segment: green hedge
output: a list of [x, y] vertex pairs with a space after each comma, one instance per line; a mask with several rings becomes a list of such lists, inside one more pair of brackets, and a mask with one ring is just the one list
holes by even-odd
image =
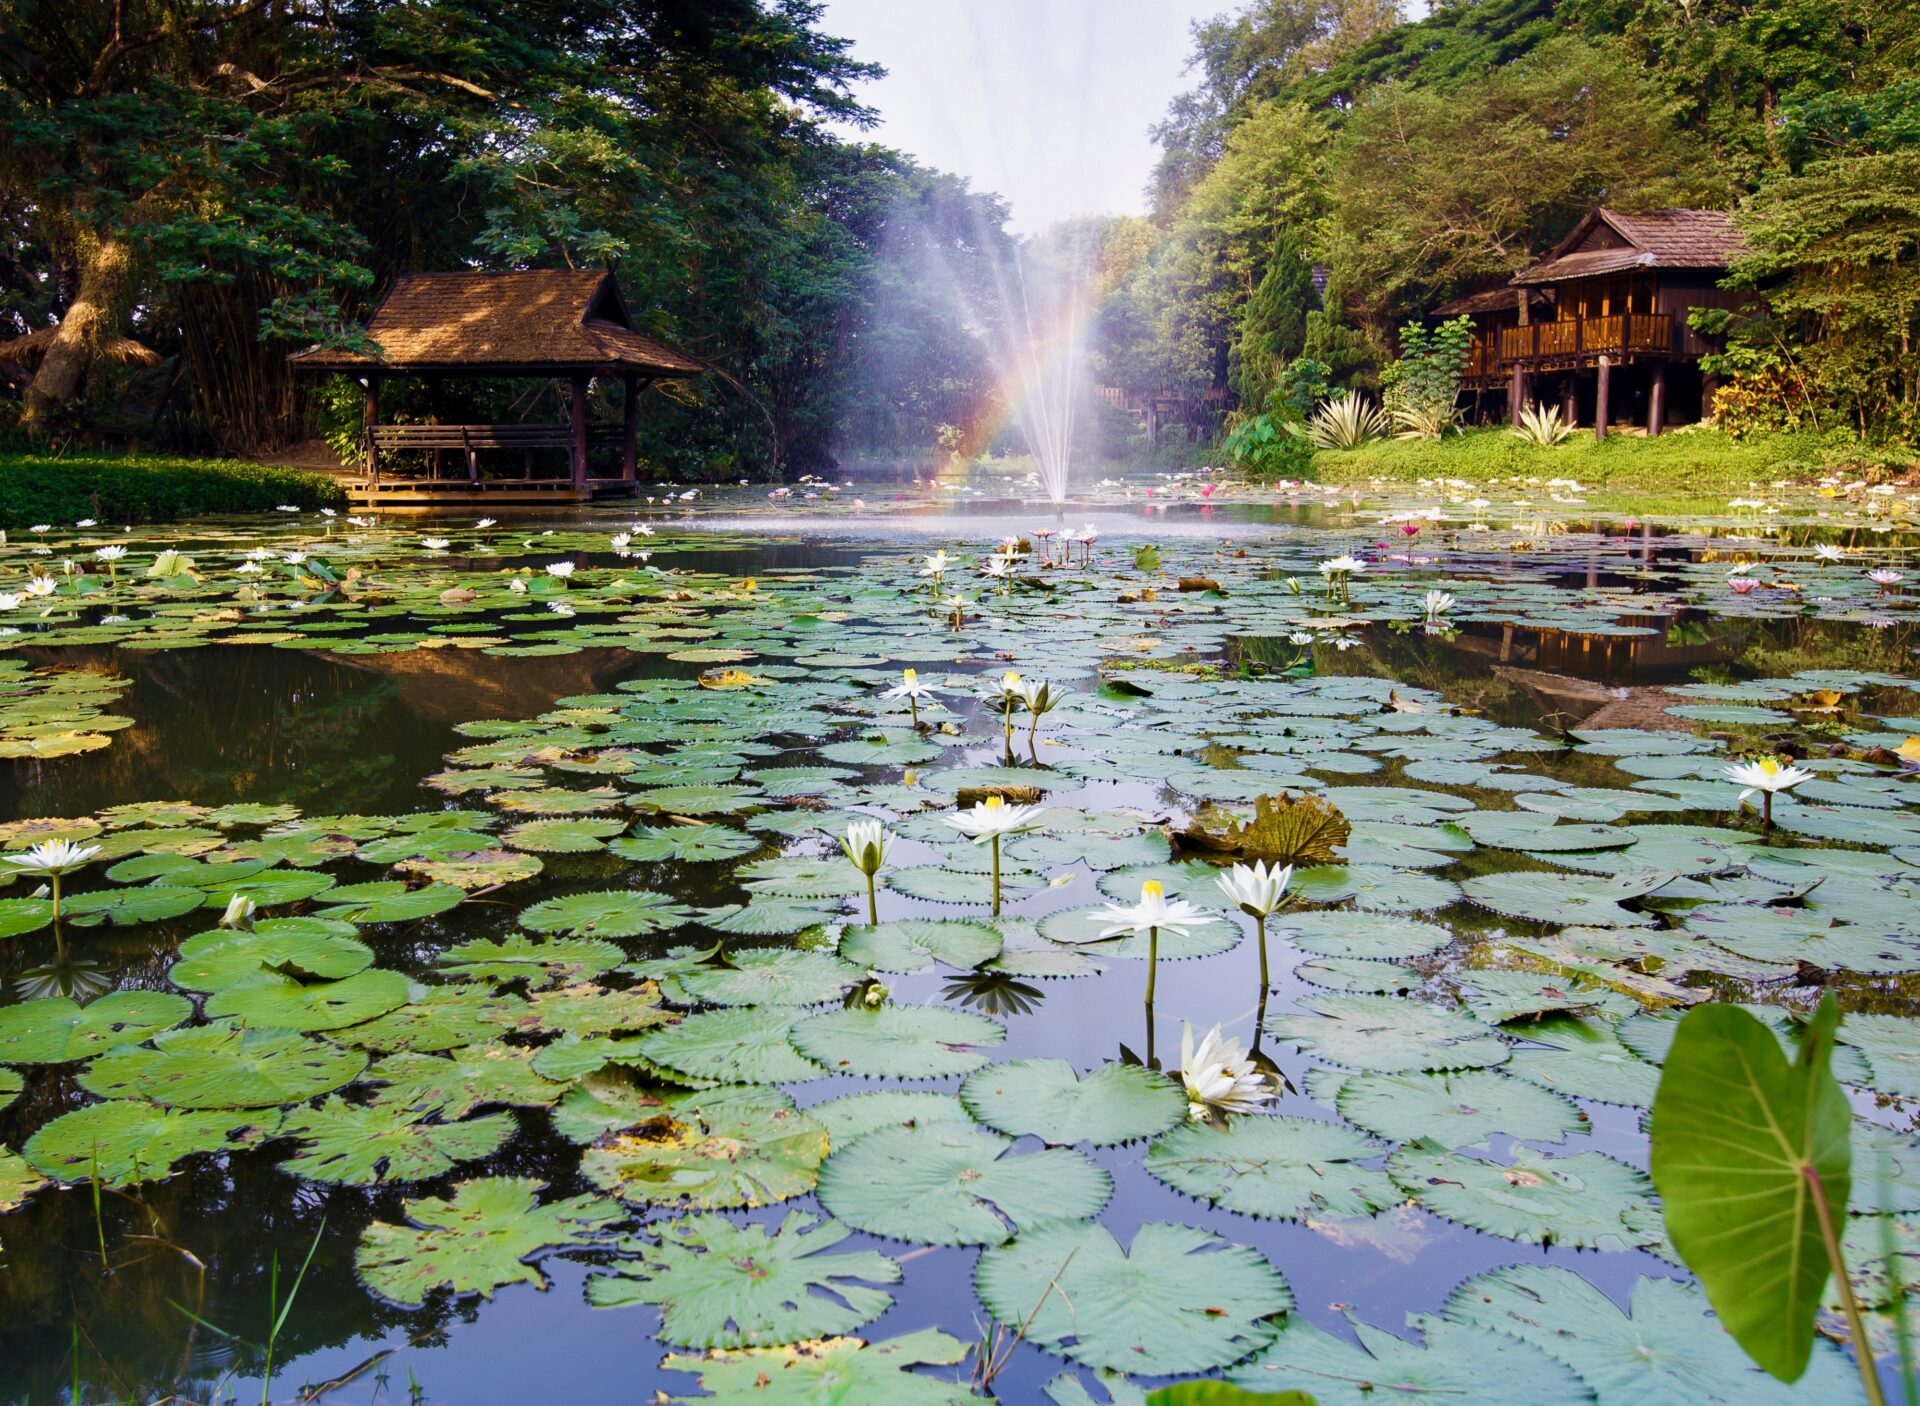
[[344, 506], [344, 494], [335, 481], [323, 474], [233, 460], [140, 455], [70, 455], [59, 457], [0, 452], [0, 529], [16, 529], [39, 523], [66, 524], [88, 517], [112, 525], [171, 520], [197, 515], [269, 511], [283, 503], [308, 508]]
[[1912, 450], [1869, 450], [1848, 436], [1814, 434], [1750, 436], [1736, 441], [1715, 430], [1692, 430], [1655, 437], [1616, 434], [1599, 443], [1588, 429], [1549, 449], [1529, 445], [1503, 428], [1483, 428], [1433, 441], [1383, 440], [1349, 451], [1321, 451], [1315, 455], [1314, 473], [1326, 481], [1453, 479], [1482, 484], [1510, 478], [1575, 479], [1588, 488], [1667, 493], [1740, 493], [1755, 484], [1763, 491], [1777, 480], [1805, 480], [1839, 467], [1896, 468], [1913, 460]]

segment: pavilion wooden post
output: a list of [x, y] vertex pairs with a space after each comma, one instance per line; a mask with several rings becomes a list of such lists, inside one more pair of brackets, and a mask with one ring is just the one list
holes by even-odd
[[1649, 401], [1647, 432], [1650, 437], [1658, 437], [1664, 429], [1667, 373], [1667, 363], [1663, 360], [1656, 360], [1653, 365]]
[[1528, 392], [1528, 373], [1523, 362], [1516, 361], [1513, 367], [1509, 395], [1510, 424], [1516, 427], [1520, 424], [1521, 416]]
[[571, 379], [570, 454], [572, 487], [583, 495], [588, 489], [586, 444], [587, 440], [587, 399], [588, 379], [586, 375], [577, 373]]
[[1597, 375], [1595, 422], [1596, 440], [1603, 441], [1607, 438], [1610, 404], [1611, 358], [1603, 354], [1599, 359]]
[[630, 484], [637, 480], [637, 398], [642, 382], [635, 375], [627, 374], [622, 379], [624, 388], [622, 434], [622, 479]]
[[364, 427], [366, 438], [366, 468], [369, 480], [378, 484], [378, 450], [375, 431], [379, 421], [379, 376], [370, 374], [365, 383]]
[[1570, 369], [1566, 376], [1562, 396], [1562, 409], [1563, 417], [1567, 425], [1572, 426], [1577, 424], [1578, 401], [1577, 396], [1577, 381], [1575, 373]]

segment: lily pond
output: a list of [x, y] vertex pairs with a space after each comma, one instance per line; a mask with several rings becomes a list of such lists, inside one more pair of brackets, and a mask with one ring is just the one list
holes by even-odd
[[[1844, 488], [1634, 520], [1543, 489], [1297, 492], [1158, 481], [1052, 508], [987, 493], [726, 494], [499, 521], [281, 514], [149, 528], [54, 524], [0, 544], [0, 856], [0, 1114], [0, 1401], [966, 1403], [1133, 1404], [1166, 1380], [1199, 1375], [1355, 1403], [1831, 1403], [1863, 1399], [1834, 1299], [1807, 1375], [1789, 1387], [1751, 1367], [1671, 1248], [1648, 1174], [1647, 1117], [1679, 1014], [1704, 1001], [1746, 1004], [1790, 1047], [1826, 992], [1845, 1010], [1834, 1064], [1857, 1118], [1846, 1250], [1887, 1382], [1920, 1205], [1920, 616], [1909, 500]], [[1293, 868], [1279, 910], [1257, 921], [1217, 881], [1256, 858]], [[1812, 776], [1772, 793], [1728, 772], [1781, 754]]]

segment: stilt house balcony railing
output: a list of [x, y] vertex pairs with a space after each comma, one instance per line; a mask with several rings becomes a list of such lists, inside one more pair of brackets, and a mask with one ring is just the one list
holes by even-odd
[[1670, 314], [1629, 314], [1539, 322], [1500, 330], [1500, 361], [1506, 364], [1520, 363], [1530, 367], [1588, 365], [1605, 356], [1623, 359], [1637, 355], [1670, 356], [1675, 350], [1674, 320]]

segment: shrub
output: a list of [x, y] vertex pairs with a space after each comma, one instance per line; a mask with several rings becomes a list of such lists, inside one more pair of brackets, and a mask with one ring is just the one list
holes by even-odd
[[1350, 392], [1325, 403], [1316, 411], [1309, 424], [1309, 437], [1315, 448], [1339, 450], [1352, 449], [1384, 436], [1389, 425], [1383, 412], [1364, 396]]
[[1508, 432], [1527, 443], [1542, 448], [1558, 445], [1572, 435], [1575, 428], [1558, 407], [1545, 407], [1531, 401], [1521, 412], [1517, 422]]
[[345, 506], [344, 492], [324, 474], [240, 461], [144, 455], [82, 455], [57, 458], [28, 454], [0, 454], [0, 530], [42, 523], [70, 523], [86, 517], [116, 524], [171, 520], [194, 515], [267, 511], [285, 503], [305, 508]]

